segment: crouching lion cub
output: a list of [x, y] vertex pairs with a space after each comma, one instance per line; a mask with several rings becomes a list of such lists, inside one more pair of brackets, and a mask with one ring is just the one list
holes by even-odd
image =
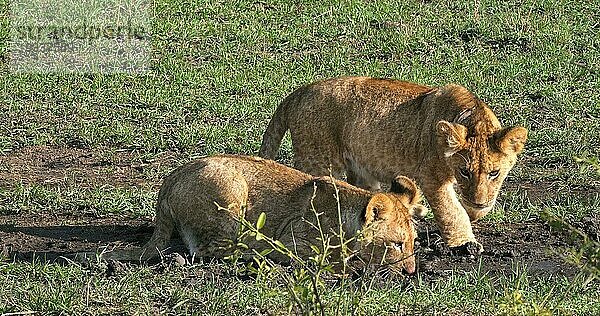
[[[470, 222], [482, 217], [492, 209], [504, 179], [515, 163], [517, 155], [522, 152], [528, 131], [522, 127], [502, 127], [491, 109], [482, 101], [462, 86], [450, 85], [434, 88], [403, 81], [362, 77], [343, 77], [321, 81], [301, 87], [288, 96], [277, 108], [264, 135], [259, 156], [274, 159], [286, 130], [290, 131], [294, 153], [295, 168], [314, 175], [328, 175], [330, 167], [336, 178], [345, 173], [349, 183], [371, 190], [379, 190], [379, 181], [388, 183], [400, 174], [416, 179], [431, 207], [443, 237], [450, 247], [464, 246], [468, 249], [476, 247], [481, 251], [481, 245], [476, 242]], [[460, 200], [455, 191], [455, 184], [461, 194]]]
[[[175, 228], [193, 256], [223, 257], [229, 254], [223, 242], [236, 240], [239, 230], [239, 219], [243, 214], [250, 223], [256, 222], [261, 212], [266, 213], [266, 222], [260, 232], [279, 241], [302, 257], [311, 254], [310, 245], [318, 245], [319, 232], [314, 228], [315, 218], [311, 205], [321, 214], [319, 218], [324, 233], [339, 232], [339, 221], [335, 190], [339, 190], [342, 226], [347, 238], [352, 237], [361, 229], [363, 237], [349, 246], [362, 260], [369, 260], [368, 255], [375, 254], [370, 262], [383, 262], [393, 272], [404, 270], [409, 273], [415, 273], [415, 261], [413, 250], [416, 233], [413, 226], [411, 214], [426, 211], [420, 203], [420, 195], [414, 182], [404, 176], [395, 179], [393, 193], [372, 193], [326, 176], [317, 178], [269, 160], [246, 156], [218, 155], [197, 160], [174, 171], [165, 179], [159, 193], [155, 221], [155, 229], [150, 241], [138, 251], [123, 251], [105, 254], [105, 258], [120, 259], [145, 259], [156, 256], [167, 244]], [[260, 251], [267, 245], [253, 240], [248, 246]], [[274, 256], [275, 261], [288, 259]]]

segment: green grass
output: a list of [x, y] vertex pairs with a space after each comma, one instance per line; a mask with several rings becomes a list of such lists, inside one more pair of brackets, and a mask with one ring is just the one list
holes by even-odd
[[[0, 307], [0, 312], [33, 311], [74, 314], [90, 313], [95, 314], [110, 313], [145, 314], [162, 313], [222, 315], [273, 314], [286, 314], [289, 307], [285, 288], [271, 280], [238, 279], [229, 267], [210, 263], [183, 267], [171, 265], [155, 267], [123, 266], [114, 275], [106, 276], [102, 266], [87, 268], [74, 264], [66, 266], [39, 263], [27, 264], [12, 264], [0, 263], [0, 293], [5, 299]], [[476, 315], [517, 310], [519, 315], [529, 315], [536, 311], [553, 311], [557, 314], [576, 315], [592, 315], [598, 312], [598, 306], [588, 303], [600, 300], [600, 295], [596, 288], [586, 287], [560, 276], [542, 279], [530, 279], [525, 268], [516, 266], [514, 273], [501, 278], [481, 274], [477, 270], [431, 282], [397, 280], [376, 286], [354, 302], [347, 298], [342, 299], [341, 310], [354, 310], [353, 304], [360, 304], [359, 314], [409, 315], [416, 311], [428, 315], [467, 314]], [[328, 285], [329, 290], [323, 298], [328, 313], [332, 313], [337, 306], [339, 295], [346, 295], [353, 288]], [[514, 297], [518, 293], [522, 294], [521, 298]]]
[[108, 185], [94, 188], [50, 188], [38, 185], [15, 185], [15, 187], [7, 188], [0, 187], [0, 201], [4, 202], [0, 207], [0, 215], [18, 215], [24, 213], [47, 214], [72, 214], [79, 215], [88, 214], [102, 216], [109, 214], [123, 214], [137, 217], [153, 214], [156, 197], [155, 192], [137, 188], [116, 188]]
[[[452, 82], [464, 85], [488, 102], [505, 125], [520, 124], [530, 129], [529, 140], [522, 160], [509, 176], [510, 190], [502, 193], [498, 209], [487, 220], [520, 221], [538, 216], [547, 207], [571, 220], [598, 213], [599, 174], [576, 164], [575, 157], [600, 157], [600, 79], [598, 62], [600, 58], [600, 6], [597, 2], [548, 0], [530, 1], [331, 1], [311, 2], [289, 1], [157, 1], [154, 6], [152, 71], [144, 75], [68, 75], [10, 74], [8, 65], [9, 1], [0, 0], [0, 152], [7, 154], [24, 147], [36, 145], [103, 147], [113, 150], [130, 149], [149, 159], [164, 152], [175, 152], [184, 161], [196, 156], [221, 152], [256, 154], [266, 125], [277, 103], [297, 86], [323, 78], [345, 75], [365, 75], [406, 79], [433, 86]], [[258, 282], [237, 280], [235, 276], [211, 276], [212, 264], [181, 268], [172, 266], [157, 274], [149, 268], [133, 267], [113, 278], [77, 265], [0, 263], [0, 313], [31, 310], [70, 314], [93, 313], [168, 313], [228, 314], [285, 313], [287, 302], [279, 284], [269, 288]], [[521, 271], [509, 276], [481, 276], [475, 271], [441, 281], [388, 284], [364, 296], [362, 314], [409, 314], [414, 308], [428, 314], [491, 314], [511, 311], [510, 306], [532, 312], [536, 303], [558, 314], [594, 314], [598, 309], [598, 283], [570, 291], [566, 278], [538, 279]], [[64, 188], [17, 184], [0, 189], [0, 214], [41, 213], [151, 215], [155, 192], [148, 188]], [[518, 187], [521, 182], [539, 186], [545, 200], [539, 202]], [[290, 141], [286, 141], [281, 160], [291, 161]], [[332, 287], [328, 302], [347, 289]], [[521, 301], [515, 297], [516, 291], [524, 293]]]

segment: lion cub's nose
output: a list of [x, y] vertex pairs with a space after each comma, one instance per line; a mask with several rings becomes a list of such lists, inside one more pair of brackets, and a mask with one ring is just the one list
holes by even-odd
[[416, 265], [414, 259], [413, 260], [407, 259], [404, 264], [404, 271], [409, 275], [411, 275], [415, 274], [416, 270]]

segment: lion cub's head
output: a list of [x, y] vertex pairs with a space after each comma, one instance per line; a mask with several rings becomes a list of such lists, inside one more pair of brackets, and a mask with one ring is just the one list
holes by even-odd
[[508, 173], [514, 165], [518, 154], [522, 153], [527, 137], [527, 130], [522, 127], [510, 127], [501, 129], [491, 111], [486, 108], [482, 112], [493, 119], [474, 121], [469, 128], [462, 124], [443, 121], [438, 122], [436, 126], [438, 138], [438, 146], [442, 147], [448, 167], [452, 169], [461, 194], [461, 203], [467, 211], [470, 219], [474, 221], [486, 215], [493, 207], [502, 184]]
[[364, 245], [361, 250], [361, 258], [375, 264], [382, 264], [389, 267], [392, 272], [398, 273], [403, 270], [412, 275], [415, 271], [414, 241], [416, 237], [416, 233], [413, 223], [412, 216], [416, 214], [422, 216], [427, 210], [421, 203], [421, 196], [414, 182], [406, 177], [400, 176], [395, 179], [392, 185], [391, 193], [376, 193], [368, 203], [365, 213]]

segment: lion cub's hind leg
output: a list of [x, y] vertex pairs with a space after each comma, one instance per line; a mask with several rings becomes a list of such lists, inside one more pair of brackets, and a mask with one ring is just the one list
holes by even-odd
[[172, 236], [175, 226], [174, 220], [173, 220], [169, 206], [166, 200], [159, 200], [156, 210], [156, 216], [154, 222], [155, 228], [152, 236], [150, 240], [143, 248], [139, 256], [139, 260], [146, 260], [159, 255], [165, 248], [168, 244]]
[[361, 188], [371, 191], [381, 191], [381, 185], [379, 181], [373, 176], [364, 168], [359, 165], [354, 160], [347, 156], [345, 160], [345, 166], [347, 178], [347, 182]]
[[[236, 242], [237, 236], [239, 229], [238, 215], [242, 215], [242, 207], [236, 203], [230, 203], [224, 207], [215, 205], [209, 206], [214, 208], [215, 213], [222, 213], [217, 216], [221, 221], [217, 223], [208, 220], [204, 224], [200, 223], [187, 223], [181, 226], [179, 232], [181, 238], [189, 251], [189, 255], [193, 258], [208, 257], [222, 258], [230, 254], [232, 250], [230, 246]], [[213, 213], [212, 209], [209, 213]]]
[[192, 257], [222, 257], [227, 255], [226, 247], [228, 242], [236, 239], [239, 228], [239, 219], [243, 214], [243, 210], [248, 200], [248, 185], [243, 175], [234, 168], [217, 162], [208, 164], [190, 179], [186, 183], [181, 191], [183, 196], [177, 198], [176, 214], [180, 234]]
[[[301, 125], [297, 126], [290, 126], [290, 130], [292, 141], [294, 156], [294, 168], [309, 174], [316, 176], [327, 176], [331, 175], [337, 179], [341, 179], [345, 170], [340, 144], [336, 142], [326, 126], [316, 125]], [[321, 131], [321, 133], [315, 133], [315, 131]]]
[[355, 186], [371, 191], [381, 191], [381, 185], [379, 181], [369, 174], [361, 173], [351, 169], [347, 169], [346, 173], [347, 175], [347, 182]]
[[345, 170], [345, 166], [341, 161], [341, 159], [337, 159], [333, 156], [329, 158], [321, 156], [312, 156], [296, 155], [294, 158], [294, 168], [309, 174], [316, 176], [332, 176], [337, 179], [342, 179]]

